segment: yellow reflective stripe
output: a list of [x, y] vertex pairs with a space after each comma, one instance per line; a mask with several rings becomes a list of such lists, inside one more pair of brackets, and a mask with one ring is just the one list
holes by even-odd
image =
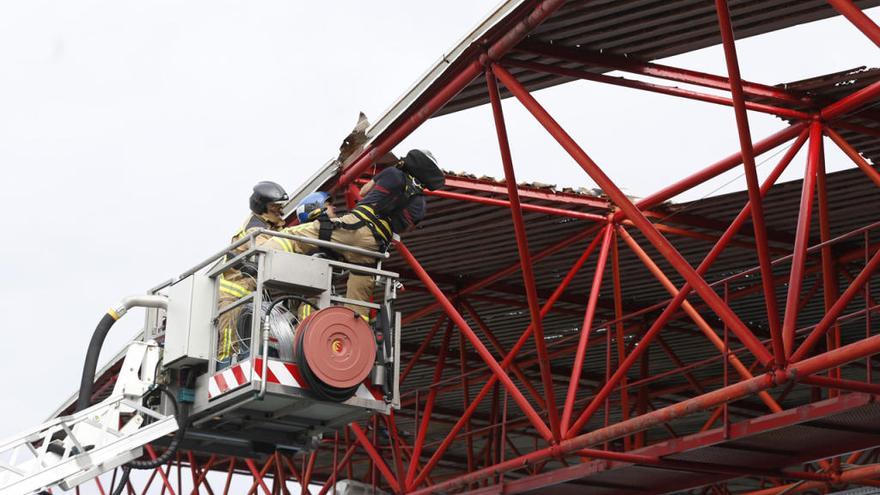
[[356, 209], [352, 211], [357, 214], [362, 219], [369, 222], [377, 227], [380, 231], [380, 235], [387, 241], [388, 241], [393, 232], [389, 221], [377, 215], [374, 209], [369, 205], [360, 205], [356, 208], [362, 208], [366, 210], [378, 221], [378, 225], [369, 217]]
[[249, 295], [251, 291], [247, 288], [238, 284], [221, 278], [220, 283], [220, 291], [240, 298]]
[[389, 232], [391, 231], [391, 227], [390, 222], [380, 217], [376, 214], [374, 209], [369, 205], [362, 205], [362, 207], [366, 209], [375, 216], [375, 218], [379, 220], [379, 221]]
[[284, 251], [291, 253], [295, 252], [294, 251], [294, 248], [292, 242], [288, 239], [280, 237], [276, 238], [281, 245]]
[[[353, 210], [354, 214], [364, 221], [374, 225], [376, 224], [364, 213], [357, 210]], [[382, 229], [381, 226], [376, 226], [379, 234], [386, 242], [389, 238]], [[387, 229], [390, 231], [390, 228]]]
[[231, 345], [232, 338], [231, 334], [232, 330], [229, 326], [221, 330], [221, 341], [220, 348], [218, 354], [218, 359], [223, 360], [229, 358], [231, 354], [232, 344]]

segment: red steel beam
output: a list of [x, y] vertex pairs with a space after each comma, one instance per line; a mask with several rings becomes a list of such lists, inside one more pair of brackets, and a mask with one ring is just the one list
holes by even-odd
[[[629, 57], [625, 57], [579, 49], [530, 41], [526, 41], [517, 47], [518, 51], [589, 65], [684, 83], [721, 90], [729, 90], [729, 80], [721, 76], [644, 61]], [[808, 105], [811, 100], [801, 95], [793, 94], [777, 87], [744, 81], [744, 91], [749, 97], [766, 99], [767, 98], [796, 105]]]
[[[506, 356], [508, 353], [500, 342], [470, 303], [461, 298], [460, 303], [465, 310], [477, 326], [483, 333], [498, 353], [502, 356]], [[509, 367], [517, 377], [523, 384], [532, 397], [539, 405], [539, 407], [545, 407], [545, 402], [531, 382], [518, 365], [513, 361]], [[461, 377], [464, 378], [464, 373]]]
[[532, 452], [480, 470], [453, 478], [413, 493], [417, 495], [450, 491], [456, 488], [501, 472], [516, 469], [561, 456], [595, 445], [656, 426], [693, 413], [711, 408], [785, 383], [798, 377], [818, 373], [880, 352], [880, 334], [863, 340], [790, 365], [786, 370], [778, 370], [747, 380], [742, 381], [678, 403], [565, 440], [559, 444], [536, 450]]
[[[404, 486], [409, 486], [412, 482], [418, 467], [418, 463], [430, 425], [431, 417], [437, 394], [437, 388], [432, 388], [429, 393], [423, 413], [421, 423], [417, 431], [417, 435], [413, 447], [413, 455], [407, 471]], [[441, 379], [451, 336], [452, 324], [450, 321], [444, 333], [439, 354], [432, 379], [433, 383], [437, 382]]]
[[402, 257], [410, 266], [435, 298], [439, 302], [450, 319], [468, 339], [481, 357], [489, 366], [493, 373], [510, 393], [514, 400], [539, 433], [549, 442], [553, 440], [553, 434], [532, 406], [519, 390], [505, 371], [494, 358], [479, 338], [473, 331], [441, 290], [402, 242], [396, 241], [395, 246]]
[[395, 127], [388, 135], [367, 144], [358, 157], [354, 159], [334, 185], [333, 190], [343, 187], [355, 179], [376, 161], [401, 141], [441, 108], [483, 71], [483, 57], [497, 61], [524, 38], [537, 26], [564, 4], [566, 0], [543, 0], [524, 18], [509, 28], [506, 34], [488, 48], [485, 55], [477, 53], [472, 61], [458, 72], [454, 78], [443, 86], [431, 97], [411, 113], [408, 118]]
[[584, 316], [579, 336], [578, 346], [576, 351], [562, 416], [562, 425], [563, 431], [568, 431], [578, 388], [580, 384], [581, 373], [584, 365], [584, 361], [589, 341], [589, 337], [598, 300], [613, 234], [613, 225], [609, 223], [604, 232], [602, 245], [600, 250]]
[[[518, 185], [518, 193], [521, 198], [544, 200], [556, 203], [606, 210], [610, 207], [610, 202], [601, 198], [588, 195], [561, 191], [550, 191]], [[446, 176], [445, 187], [451, 189], [463, 189], [494, 194], [507, 195], [507, 187], [499, 185], [495, 182], [458, 176]]]
[[[552, 207], [521, 203], [520, 206], [523, 211], [533, 212], [591, 221], [604, 221], [607, 217], [600, 215]], [[441, 190], [429, 191], [431, 190], [424, 190], [425, 195], [470, 202], [493, 206], [511, 208], [511, 202], [504, 200]]]
[[[834, 301], [839, 297], [838, 272], [832, 251], [832, 246], [826, 242], [831, 239], [831, 220], [829, 212], [823, 141], [820, 138], [820, 150], [816, 173], [816, 191], [819, 220], [820, 242], [824, 245], [820, 248], [822, 271], [823, 301], [825, 312], [833, 306]], [[840, 326], [835, 324], [832, 331], [828, 336], [828, 349], [839, 347], [841, 341]], [[830, 371], [835, 378], [840, 378], [839, 369]]]
[[[426, 464], [421, 473], [413, 483], [413, 487], [417, 487], [429, 475], [431, 470], [436, 466], [442, 456], [455, 440], [456, 436], [463, 426], [467, 423], [479, 404], [492, 388], [498, 379], [497, 375], [492, 374], [462, 415], [435, 451], [431, 458]], [[597, 245], [601, 237], [597, 236], [572, 266], [560, 282], [555, 290], [544, 304], [542, 308], [542, 316], [546, 316], [577, 274]], [[516, 343], [501, 363], [502, 368], [509, 366], [520, 350], [531, 336], [531, 326], [529, 326]]]
[[[567, 77], [634, 89], [726, 106], [733, 106], [735, 101], [726, 97], [690, 90], [612, 76], [581, 70], [565, 68], [541, 63], [505, 58], [502, 64], [508, 67], [515, 67], [543, 73], [553, 74]], [[788, 119], [805, 120], [811, 118], [808, 113], [783, 107], [775, 106], [762, 103], [746, 102], [745, 106], [750, 110], [769, 114]]]
[[393, 491], [397, 493], [401, 492], [401, 488], [392, 472], [385, 462], [383, 458], [378, 452], [375, 447], [359, 424], [351, 422], [350, 427], [360, 443], [382, 475]]
[[[689, 292], [689, 288], [686, 283], [642, 337], [641, 345], [636, 348], [619, 367], [609, 382], [605, 385], [581, 416], [580, 421], [584, 424], [595, 411], [598, 406], [597, 398], [603, 400], [626, 374], [627, 370], [634, 364], [640, 353], [644, 352], [650, 342], [660, 331], [675, 311], [682, 305]], [[750, 213], [750, 203], [747, 203], [722, 236], [721, 240], [708, 253], [697, 269], [697, 273], [702, 274], [711, 266], [748, 217]], [[803, 133], [783, 158], [765, 183], [762, 189], [763, 195], [770, 188], [803, 144], [807, 135]]]
[[880, 395], [880, 385], [853, 380], [834, 378], [818, 375], [799, 377], [797, 381], [803, 383], [820, 387], [846, 391], [867, 393], [876, 395]]
[[[602, 226], [594, 225], [570, 236], [534, 254], [530, 259], [533, 264], [582, 240], [588, 237], [597, 231]], [[495, 273], [473, 283], [457, 291], [457, 296], [465, 296], [486, 287], [519, 271], [522, 264], [518, 261]], [[402, 323], [407, 324], [413, 322], [424, 316], [442, 308], [442, 304], [438, 301], [430, 304], [421, 309], [411, 313], [404, 317]]]
[[838, 133], [829, 127], [825, 127], [824, 132], [857, 166], [863, 172], [880, 188], [880, 174], [861, 156], [857, 150], [853, 147]]
[[880, 250], [878, 250], [870, 259], [856, 278], [837, 300], [794, 353], [791, 357], [791, 361], [795, 362], [803, 359], [825, 334], [830, 327], [834, 324], [840, 314], [854, 297], [858, 295], [864, 285], [870, 278], [880, 265]]
[[[621, 210], [639, 229], [654, 246], [686, 280], [718, 315], [757, 358], [766, 364], [773, 358], [754, 335], [690, 265], [667, 239], [663, 237], [642, 213], [545, 110], [540, 105], [518, 81], [504, 69], [496, 65], [492, 69], [505, 85], [550, 133], [588, 174]], [[594, 411], [586, 410], [565, 436], [569, 437], [575, 435]]]
[[[654, 276], [670, 294], [675, 295], [676, 290], [673, 284], [662, 272], [647, 254], [623, 228], [619, 228], [618, 233], [630, 248]], [[725, 343], [688, 301], [683, 301], [682, 307], [686, 313], [714, 346], [721, 352], [725, 352], [727, 347]], [[728, 360], [743, 379], [750, 379], [754, 377], [735, 354], [729, 354]], [[774, 412], [778, 412], [782, 410], [779, 404], [765, 391], [758, 394], [762, 401]]]
[[839, 118], [848, 113], [856, 110], [875, 99], [880, 93], [880, 81], [877, 81], [823, 108], [819, 113], [822, 120], [829, 121]]
[[768, 321], [772, 338], [772, 346], [776, 367], [785, 367], [785, 360], [776, 294], [772, 270], [761, 197], [748, 119], [733, 30], [727, 0], [715, 0], [716, 9], [728, 73], [730, 90], [732, 95], [735, 117], [742, 154], [755, 238]]
[[414, 354], [410, 358], [406, 367], [400, 376], [399, 383], [403, 383], [413, 368], [419, 361], [422, 355], [431, 342], [444, 321], [446, 320], [446, 316], [440, 316]]
[[790, 356], [794, 349], [794, 335], [798, 314], [798, 304], [800, 296], [808, 247], [817, 168], [822, 152], [821, 144], [822, 136], [822, 127], [818, 121], [814, 121], [810, 128], [810, 143], [808, 152], [807, 165], [802, 186], [795, 243], [786, 300], [786, 305], [782, 330], [786, 356]]
[[[639, 200], [635, 205], [644, 210], [662, 203], [676, 196], [725, 172], [734, 168], [742, 163], [742, 155], [741, 150], [697, 172]], [[807, 124], [802, 122], [787, 127], [752, 145], [755, 156], [762, 154], [790, 140], [799, 134], [806, 128]], [[618, 221], [624, 217], [623, 212], [617, 212], [613, 220]]]
[[[743, 495], [790, 495], [798, 493], [811, 492], [818, 490], [825, 490], [828, 486], [828, 482], [824, 481], [810, 481], [805, 483], [801, 482], [782, 485], [773, 487], [744, 493]], [[834, 481], [840, 483], [857, 485], [866, 480], [880, 476], [880, 464], [875, 464], [871, 465], [858, 467], [844, 471], [835, 477]]]
[[544, 335], [542, 319], [528, 241], [519, 198], [516, 179], [500, 97], [496, 81], [491, 69], [487, 68], [485, 74], [496, 131], [504, 174], [507, 186], [511, 213], [521, 266], [521, 271], [531, 318], [532, 333], [539, 360], [539, 366], [544, 390], [546, 410], [554, 440], [558, 442], [561, 438], [560, 421], [553, 389], [553, 384]]
[[850, 0], [826, 0], [830, 5], [847, 19], [876, 45], [880, 48], [880, 28]]

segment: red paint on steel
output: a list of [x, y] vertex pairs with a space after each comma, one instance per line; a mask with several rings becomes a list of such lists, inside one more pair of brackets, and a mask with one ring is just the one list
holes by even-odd
[[786, 305], [782, 330], [786, 356], [790, 356], [794, 349], [794, 335], [798, 314], [798, 305], [803, 279], [810, 229], [816, 173], [821, 153], [821, 146], [822, 132], [820, 123], [816, 121], [811, 124], [810, 131], [810, 140], [806, 170], [802, 187], [796, 235], [786, 301]]
[[[418, 486], [429, 475], [431, 470], [436, 466], [442, 456], [455, 440], [458, 433], [467, 422], [476, 410], [482, 399], [486, 396], [498, 379], [496, 374], [492, 374], [486, 383], [469, 405], [436, 450], [414, 482], [413, 486]], [[580, 270], [598, 244], [602, 236], [596, 236], [563, 278], [553, 293], [544, 304], [542, 308], [542, 316], [546, 316]], [[530, 325], [521, 336], [501, 363], [502, 369], [507, 368], [531, 336], [532, 327]]]
[[465, 335], [483, 359], [489, 366], [493, 373], [510, 392], [517, 404], [542, 437], [549, 441], [553, 439], [552, 433], [529, 402], [522, 394], [505, 371], [494, 358], [479, 338], [465, 321], [449, 300], [402, 242], [397, 241], [395, 245], [397, 250], [414, 271], [418, 277], [442, 306], [447, 315]]
[[828, 0], [826, 1], [845, 17], [874, 43], [880, 48], [880, 28], [850, 0]]
[[[503, 60], [503, 65], [507, 67], [517, 67], [533, 71], [558, 75], [645, 91], [726, 106], [734, 106], [734, 102], [731, 98], [674, 87], [634, 80], [575, 69], [571, 69], [545, 64], [507, 58]], [[750, 110], [756, 111], [790, 119], [805, 120], [811, 118], [808, 113], [783, 107], [753, 102], [745, 102], [745, 107]]]
[[755, 238], [768, 321], [772, 338], [772, 346], [776, 367], [784, 367], [786, 363], [775, 288], [772, 271], [762, 203], [748, 119], [733, 32], [727, 0], [716, 0], [715, 4], [729, 78], [730, 91], [732, 95], [735, 117], [742, 154]]
[[531, 318], [532, 333], [539, 360], [539, 365], [545, 396], [545, 411], [549, 418], [550, 427], [555, 441], [560, 441], [561, 435], [559, 415], [554, 394], [550, 367], [551, 363], [548, 357], [540, 307], [528, 240], [517, 188], [517, 184], [497, 82], [491, 69], [487, 68], [485, 74], [505, 178], [507, 186], [515, 237], [521, 264], [521, 272]]
[[783, 383], [800, 376], [813, 374], [863, 358], [880, 352], [880, 334], [793, 364], [786, 370], [780, 370], [736, 383], [678, 403], [568, 439], [563, 440], [560, 444], [537, 450], [525, 455], [470, 473], [439, 483], [427, 489], [414, 492], [419, 495], [450, 490], [497, 473], [529, 465], [595, 445], [674, 420], [680, 417], [717, 406]]
[[[358, 177], [379, 158], [389, 151], [456, 95], [483, 70], [482, 56], [477, 52], [476, 57], [472, 60], [423, 104], [413, 111], [405, 120], [398, 124], [382, 139], [368, 145], [339, 178], [334, 185], [334, 189], [348, 184]], [[509, 28], [507, 32], [485, 52], [490, 60], [498, 60], [524, 38], [533, 29], [546, 19], [555, 11], [565, 4], [565, 0], [543, 0], [524, 18]]]
[[609, 252], [610, 247], [613, 236], [613, 225], [609, 223], [604, 230], [602, 246], [601, 246], [582, 324], [580, 330], [577, 349], [575, 355], [563, 410], [562, 423], [563, 430], [567, 431], [569, 427], [573, 409], [576, 399], [576, 395], [580, 385], [580, 379], [589, 342], [589, 337], [592, 326]]

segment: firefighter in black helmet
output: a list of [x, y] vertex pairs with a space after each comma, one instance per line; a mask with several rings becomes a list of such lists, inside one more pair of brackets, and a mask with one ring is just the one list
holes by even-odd
[[[232, 239], [232, 244], [258, 229], [277, 231], [283, 228], [282, 208], [289, 198], [283, 186], [271, 181], [261, 181], [256, 184], [249, 199], [250, 213]], [[218, 306], [220, 310], [252, 292], [255, 288], [255, 277], [244, 261], [243, 266], [227, 269], [221, 276], [219, 282]], [[222, 314], [218, 320], [218, 336], [217, 358], [221, 364], [230, 362], [233, 356], [240, 351], [238, 344], [239, 339], [236, 331], [238, 320], [243, 308], [239, 307]], [[247, 242], [231, 251], [231, 256], [242, 252], [248, 248]], [[289, 251], [293, 251], [291, 245], [281, 247]]]

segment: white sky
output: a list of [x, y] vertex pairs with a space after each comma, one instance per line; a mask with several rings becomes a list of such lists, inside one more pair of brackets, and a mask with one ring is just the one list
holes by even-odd
[[[0, 438], [37, 424], [76, 389], [89, 336], [104, 311], [121, 297], [140, 292], [188, 268], [226, 243], [246, 214], [252, 184], [270, 178], [293, 188], [333, 155], [361, 109], [373, 120], [496, 4], [496, 0], [338, 2], [230, 1], [31, 1], [0, 1], [0, 168], [0, 255], [7, 278], [0, 288], [5, 353], [0, 358]], [[540, 92], [536, 95], [626, 193], [641, 196], [738, 149], [732, 109], [580, 81]], [[768, 83], [786, 82], [863, 65], [880, 67], [879, 50], [840, 17], [738, 42], [743, 78]], [[502, 176], [489, 108], [480, 107], [430, 121], [398, 148], [423, 147], [433, 150], [444, 168]], [[505, 109], [519, 179], [593, 188], [593, 184], [515, 101], [506, 101]], [[669, 64], [726, 74], [719, 47], [667, 59]], [[105, 349], [117, 351], [139, 329], [141, 314], [134, 312], [113, 328]], [[753, 138], [760, 139], [785, 125], [771, 116], [750, 114]], [[680, 199], [701, 198], [737, 173]], [[839, 155], [829, 156], [832, 171], [851, 166]], [[789, 178], [801, 174], [797, 160]], [[737, 190], [736, 182], [720, 192]]]

